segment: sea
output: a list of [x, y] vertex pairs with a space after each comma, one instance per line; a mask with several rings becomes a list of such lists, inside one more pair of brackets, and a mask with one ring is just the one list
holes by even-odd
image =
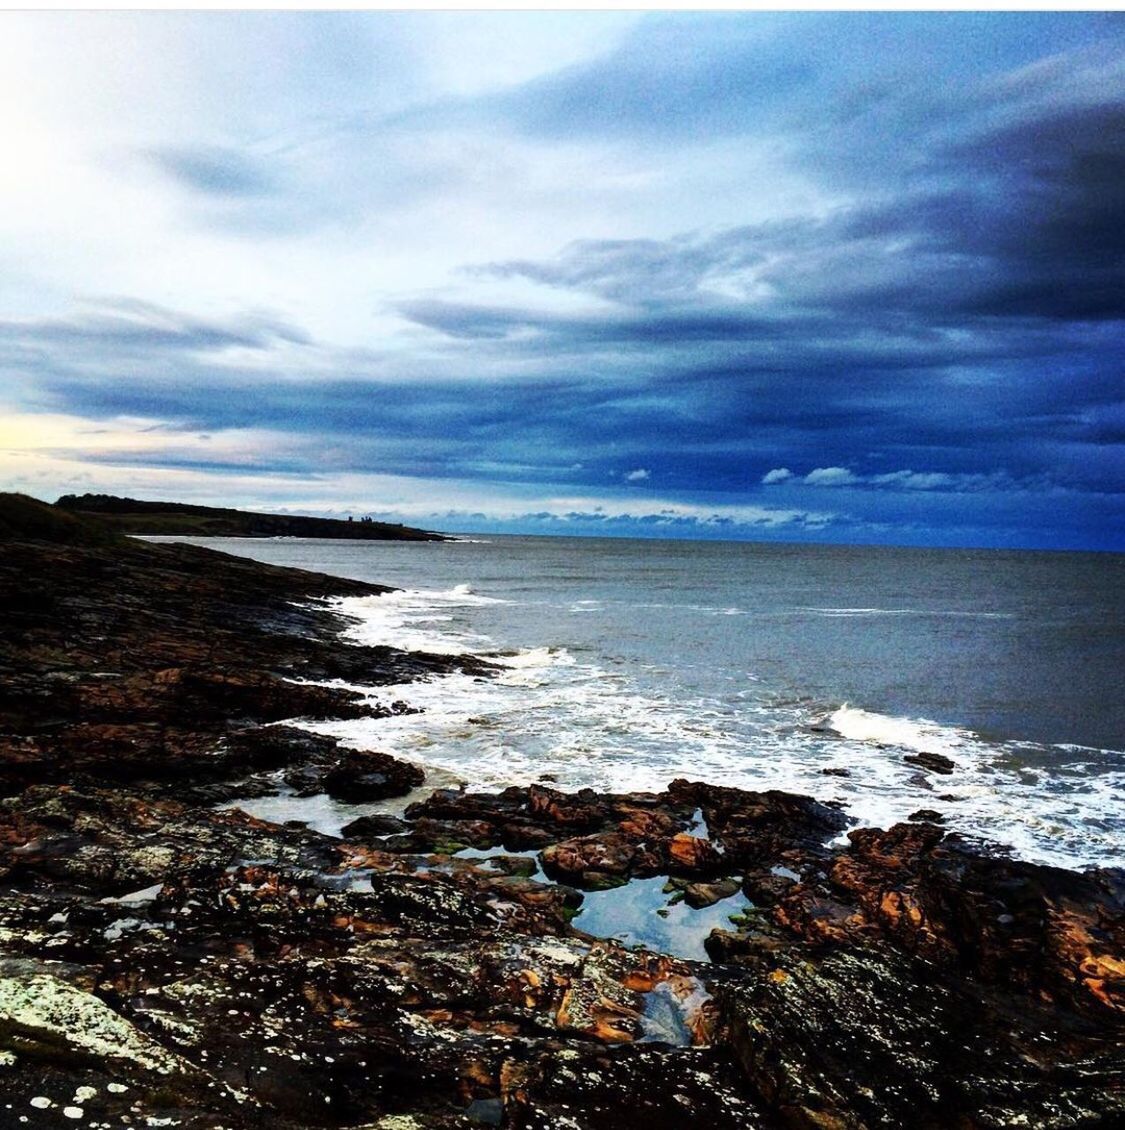
[[[374, 701], [406, 700], [423, 712], [395, 717], [308, 724], [353, 745], [384, 750], [423, 765], [431, 783], [483, 791], [542, 781], [560, 789], [659, 790], [678, 777], [749, 789], [784, 789], [838, 804], [860, 825], [888, 826], [924, 809], [940, 813], [948, 827], [1022, 859], [1073, 868], [1125, 864], [1125, 555], [495, 535], [438, 543], [357, 542], [313, 539], [183, 539], [256, 560], [397, 586], [393, 594], [329, 601], [346, 619], [348, 641], [494, 658], [501, 670], [494, 679], [455, 674], [389, 688], [363, 688]], [[257, 814], [276, 819], [299, 817], [331, 833], [356, 814], [349, 806], [281, 797], [255, 801]], [[948, 758], [954, 771], [942, 774], [907, 759], [927, 752]]]

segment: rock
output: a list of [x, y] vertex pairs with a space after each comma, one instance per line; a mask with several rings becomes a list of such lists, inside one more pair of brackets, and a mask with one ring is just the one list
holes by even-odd
[[380, 838], [386, 836], [401, 834], [408, 831], [410, 826], [407, 822], [397, 817], [381, 814], [375, 814], [361, 817], [342, 827], [342, 834], [347, 838], [357, 839]]
[[670, 840], [668, 847], [669, 868], [681, 874], [704, 874], [712, 872], [722, 865], [722, 857], [710, 840], [685, 833], [679, 833]]
[[504, 1093], [505, 1125], [518, 1130], [603, 1130], [607, 1127], [645, 1127], [651, 1130], [676, 1130], [704, 1126], [720, 1130], [765, 1130], [776, 1125], [756, 1098], [748, 1094], [737, 1067], [721, 1048], [688, 1048], [670, 1054], [651, 1045], [624, 1045], [611, 1051], [599, 1048], [569, 1048], [548, 1053], [510, 1073]]
[[0, 1044], [17, 1055], [55, 1062], [80, 1059], [111, 1063], [124, 1070], [144, 1070], [166, 1075], [190, 1073], [189, 1065], [144, 1035], [99, 999], [50, 974], [38, 973], [24, 976], [0, 976]]
[[[0, 550], [0, 893], [0, 1053], [5, 1106], [54, 1123], [180, 1125], [189, 1130], [307, 1130], [310, 1126], [424, 1130], [496, 1124], [528, 1130], [598, 1130], [610, 1126], [863, 1130], [872, 1126], [1106, 1128], [1125, 1120], [1118, 1075], [1125, 1020], [1125, 874], [1112, 871], [1077, 873], [1020, 863], [943, 830], [929, 809], [890, 829], [852, 829], [839, 809], [807, 797], [676, 780], [664, 793], [568, 793], [541, 784], [492, 794], [441, 789], [397, 816], [361, 816], [338, 841], [299, 824], [276, 825], [213, 803], [292, 787], [356, 800], [417, 787], [421, 771], [383, 754], [352, 751], [276, 719], [391, 714], [410, 708], [321, 684], [328, 681], [390, 687], [440, 671], [489, 675], [485, 662], [341, 644], [341, 622], [319, 597], [383, 590], [180, 547], [55, 541], [10, 540]], [[589, 937], [570, 922], [588, 890], [606, 890], [627, 925], [641, 878], [684, 898], [666, 925], [722, 921], [705, 942], [712, 963], [690, 962]], [[736, 915], [697, 911], [739, 891], [754, 904]], [[470, 844], [491, 858], [456, 855]]]
[[968, 982], [937, 977], [930, 966], [882, 947], [832, 952], [773, 952], [755, 979], [720, 986], [718, 998], [740, 1061], [755, 1089], [785, 1125], [805, 1127], [911, 1126], [924, 1130], [946, 1130], [949, 1126], [986, 1127], [1033, 1125], [1044, 1130], [1082, 1125], [1109, 1127], [1125, 1117], [1125, 1097], [1112, 1081], [1118, 1069], [1112, 1043], [1090, 1029], [1080, 1038], [1081, 1056], [1073, 1060], [1058, 1039], [1058, 1017], [1049, 1009], [1022, 1001], [1013, 1013], [1010, 1002]]
[[623, 880], [632, 873], [656, 874], [661, 862], [655, 854], [649, 853], [645, 859], [638, 860], [639, 849], [634, 842], [619, 834], [606, 833], [552, 844], [543, 851], [540, 857], [543, 870], [551, 878], [582, 885], [593, 885], [592, 877], [614, 876]]
[[335, 798], [351, 803], [361, 803], [405, 795], [422, 784], [425, 778], [422, 770], [415, 765], [397, 759], [387, 754], [375, 751], [351, 750], [339, 759], [324, 775], [322, 781], [324, 791]]
[[926, 822], [938, 824], [943, 824], [946, 818], [940, 813], [934, 810], [928, 809], [919, 809], [910, 815], [908, 819], [913, 822]]
[[951, 775], [956, 767], [956, 762], [944, 755], [933, 752], [921, 752], [919, 753], [905, 755], [903, 759], [907, 763], [915, 764], [938, 774]]
[[739, 892], [741, 885], [737, 879], [722, 879], [712, 883], [690, 883], [684, 889], [684, 900], [691, 908], [698, 909], [710, 906], [721, 900], [731, 897]]

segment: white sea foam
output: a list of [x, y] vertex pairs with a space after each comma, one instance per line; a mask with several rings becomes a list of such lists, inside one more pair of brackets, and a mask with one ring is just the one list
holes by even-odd
[[514, 669], [544, 668], [559, 665], [572, 665], [575, 661], [566, 648], [537, 647], [513, 652], [491, 652], [486, 654], [489, 659], [502, 665]]
[[953, 757], [969, 736], [968, 732], [927, 721], [896, 717], [852, 707], [845, 703], [831, 714], [827, 720], [830, 727], [843, 737], [862, 742], [868, 742], [920, 752], [931, 752]]
[[[502, 649], [474, 627], [474, 615], [497, 600], [460, 585], [441, 591], [411, 590], [334, 602], [352, 621], [347, 639], [455, 654], [484, 653], [504, 669], [493, 679], [460, 674], [366, 691], [374, 702], [405, 698], [423, 714], [305, 724], [355, 746], [382, 749], [425, 766], [431, 784], [459, 783], [482, 791], [547, 779], [566, 789], [659, 790], [678, 775], [751, 789], [778, 788], [837, 802], [860, 824], [887, 826], [922, 808], [939, 810], [953, 829], [1006, 845], [1022, 858], [1064, 866], [1125, 863], [1120, 813], [1125, 809], [1125, 765], [1120, 755], [1081, 747], [989, 742], [968, 730], [917, 718], [897, 717], [853, 705], [774, 699], [750, 676], [732, 681], [724, 697], [687, 694], [671, 685], [666, 693], [649, 669], [593, 663], [562, 648]], [[311, 819], [315, 827], [332, 832], [362, 810], [283, 796], [257, 804], [258, 814], [276, 819]], [[907, 753], [941, 753], [955, 762], [953, 775], [934, 774], [904, 760]]]
[[[328, 603], [353, 622], [343, 635], [347, 641], [367, 645], [381, 645], [453, 655], [485, 650], [491, 642], [489, 637], [470, 631], [464, 618], [456, 614], [458, 610], [489, 604], [505, 603], [499, 599], [475, 594], [468, 584], [458, 584], [451, 589], [442, 591], [402, 589], [375, 596], [338, 598]], [[431, 626], [441, 624], [440, 630]]]

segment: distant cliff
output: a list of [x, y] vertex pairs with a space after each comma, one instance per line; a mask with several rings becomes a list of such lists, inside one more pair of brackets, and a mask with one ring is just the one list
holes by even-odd
[[283, 514], [266, 514], [180, 503], [138, 500], [107, 495], [64, 495], [54, 504], [57, 509], [108, 523], [125, 534], [263, 537], [299, 537], [368, 540], [447, 541], [441, 534], [401, 525], [373, 521], [369, 519], [347, 520]]

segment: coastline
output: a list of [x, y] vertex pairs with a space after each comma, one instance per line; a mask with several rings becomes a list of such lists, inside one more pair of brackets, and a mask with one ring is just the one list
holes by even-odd
[[[293, 722], [409, 711], [404, 701], [371, 704], [331, 680], [377, 687], [456, 670], [487, 678], [494, 668], [482, 659], [349, 644], [327, 598], [379, 595], [386, 588], [227, 557], [206, 549], [85, 537], [77, 525], [50, 540], [9, 540], [0, 549], [0, 596], [4, 600], [0, 932], [0, 1105], [32, 1126], [89, 1124], [209, 1127], [571, 1127], [696, 1125], [786, 1127], [1110, 1125], [1125, 1116], [1117, 1059], [1125, 1028], [1125, 877], [1118, 871], [1073, 872], [993, 857], [926, 821], [850, 832], [845, 845], [828, 846], [848, 822], [838, 810], [805, 797], [676, 781], [663, 793], [571, 794], [538, 785], [490, 794], [439, 790], [398, 817], [362, 816], [337, 839], [294, 825], [274, 825], [216, 805], [279, 788], [357, 803], [410, 793], [419, 771], [378, 751], [352, 751]], [[658, 879], [685, 918], [737, 899], [738, 914], [704, 941], [709, 961], [628, 948], [578, 929], [592, 896], [626, 907]]]

